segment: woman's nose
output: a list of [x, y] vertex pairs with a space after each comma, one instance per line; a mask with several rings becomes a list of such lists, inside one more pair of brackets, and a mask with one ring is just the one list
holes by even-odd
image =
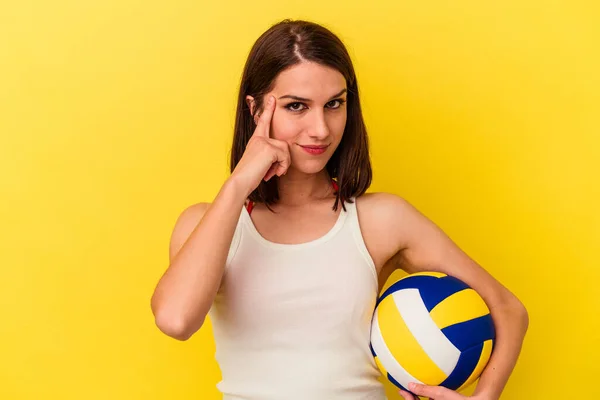
[[329, 130], [325, 116], [323, 111], [316, 111], [314, 118], [311, 124], [311, 128], [309, 132], [310, 136], [317, 139], [323, 139], [329, 136]]

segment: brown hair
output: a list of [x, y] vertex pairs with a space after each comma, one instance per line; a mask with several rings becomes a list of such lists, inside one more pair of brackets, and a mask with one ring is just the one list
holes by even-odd
[[[254, 119], [246, 102], [246, 95], [254, 96], [256, 112], [264, 108], [263, 98], [272, 88], [276, 78], [282, 71], [304, 61], [314, 62], [337, 70], [344, 76], [347, 86], [347, 119], [345, 128], [340, 144], [326, 165], [326, 169], [330, 177], [337, 179], [338, 188], [333, 209], [336, 210], [339, 202], [345, 210], [344, 203], [352, 197], [356, 197], [365, 193], [371, 183], [372, 175], [366, 127], [363, 118], [359, 98], [358, 84], [351, 59], [342, 41], [334, 34], [323, 26], [307, 21], [286, 19], [272, 26], [257, 39], [250, 52], [243, 71], [238, 97], [233, 141], [231, 150], [230, 171], [234, 171], [256, 127]], [[267, 182], [262, 181], [249, 197], [251, 201], [264, 203], [268, 206], [279, 200], [278, 185], [278, 177], [275, 176]]]

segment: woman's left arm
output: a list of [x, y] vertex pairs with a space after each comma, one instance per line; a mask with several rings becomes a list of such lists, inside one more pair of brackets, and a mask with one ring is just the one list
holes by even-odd
[[[498, 400], [516, 364], [528, 326], [528, 313], [520, 300], [464, 252], [436, 225], [406, 201], [399, 197], [392, 195], [384, 202], [387, 216], [393, 215], [393, 236], [398, 244], [397, 267], [409, 273], [424, 271], [434, 271], [441, 272], [461, 280], [479, 293], [488, 306], [496, 329], [496, 340], [493, 353], [479, 380], [471, 398], [485, 400]], [[450, 400], [467, 398], [446, 388], [417, 385], [408, 389], [414, 393], [437, 400], [442, 399]], [[409, 393], [402, 393], [406, 400], [412, 397]]]

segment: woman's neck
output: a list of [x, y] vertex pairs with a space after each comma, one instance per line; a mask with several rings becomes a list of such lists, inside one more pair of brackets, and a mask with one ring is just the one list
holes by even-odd
[[334, 193], [330, 177], [326, 170], [324, 170], [316, 174], [306, 174], [293, 170], [289, 170], [286, 174], [279, 178], [279, 200], [277, 203], [282, 206], [302, 206], [312, 202], [322, 200], [331, 197]]

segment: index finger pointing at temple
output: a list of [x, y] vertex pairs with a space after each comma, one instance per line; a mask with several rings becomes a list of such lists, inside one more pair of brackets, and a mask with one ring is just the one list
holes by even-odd
[[275, 107], [275, 97], [270, 95], [264, 107], [264, 110], [259, 119], [255, 133], [265, 137], [270, 137], [270, 127]]

